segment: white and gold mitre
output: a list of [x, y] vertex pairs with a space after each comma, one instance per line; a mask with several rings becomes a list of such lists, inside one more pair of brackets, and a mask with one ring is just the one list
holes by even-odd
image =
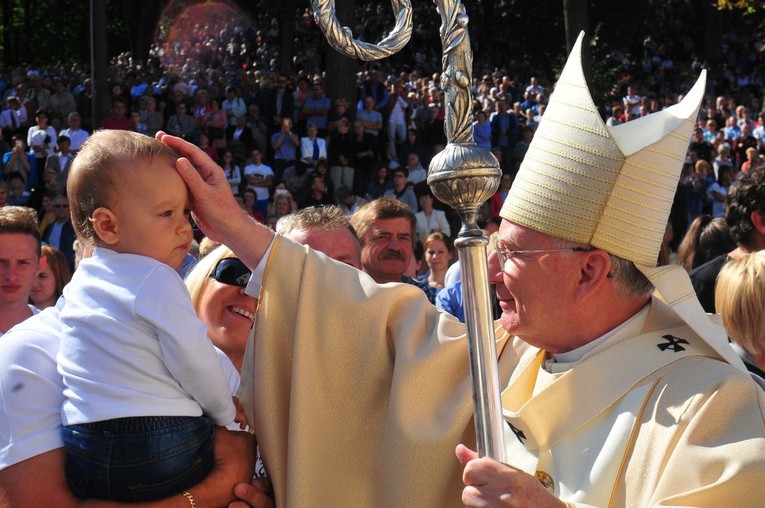
[[680, 103], [659, 112], [613, 127], [605, 125], [591, 97], [581, 66], [581, 48], [583, 33], [580, 33], [561, 75], [500, 214], [504, 218], [515, 223], [556, 237], [590, 245], [644, 266], [655, 266], [681, 171], [705, 87], [705, 70], [693, 88]]
[[568, 59], [500, 214], [506, 220], [555, 237], [589, 245], [633, 262], [655, 287], [656, 295], [668, 303], [677, 314], [725, 360], [741, 369], [744, 365], [729, 346], [725, 330], [708, 318], [696, 297], [687, 272], [678, 265], [656, 267], [659, 251], [699, 107], [704, 94], [706, 75], [704, 70], [693, 87], [680, 103], [659, 112], [613, 127], [606, 126], [593, 102], [581, 68], [581, 33]]

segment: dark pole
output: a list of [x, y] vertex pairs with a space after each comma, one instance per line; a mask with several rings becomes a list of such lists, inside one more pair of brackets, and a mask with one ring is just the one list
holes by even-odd
[[[586, 0], [563, 0], [564, 21], [566, 42], [566, 52], [570, 53], [581, 31], [585, 30], [585, 42], [588, 41], [591, 36], [589, 32], [588, 4]], [[591, 64], [589, 44], [586, 42], [582, 43], [582, 67], [587, 81], [591, 81]]]
[[109, 99], [109, 94], [106, 69], [107, 65], [106, 20], [106, 3], [102, 0], [90, 0], [91, 17], [91, 64], [93, 76], [93, 97], [92, 101], [93, 121], [94, 131], [110, 110]]

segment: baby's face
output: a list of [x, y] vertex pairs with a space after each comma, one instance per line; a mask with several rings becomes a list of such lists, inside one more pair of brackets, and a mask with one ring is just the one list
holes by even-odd
[[125, 178], [114, 194], [114, 205], [111, 209], [117, 215], [119, 240], [114, 247], [117, 251], [148, 256], [164, 263], [175, 269], [180, 267], [192, 240], [192, 230], [188, 213], [188, 190], [169, 159], [155, 158], [150, 163], [144, 162], [125, 174]]

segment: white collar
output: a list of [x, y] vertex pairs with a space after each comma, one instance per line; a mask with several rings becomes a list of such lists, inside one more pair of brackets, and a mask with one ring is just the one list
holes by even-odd
[[644, 326], [647, 316], [650, 304], [646, 304], [640, 311], [626, 321], [596, 339], [573, 350], [563, 353], [553, 354], [551, 359], [545, 360], [543, 368], [552, 373], [556, 373], [566, 371], [598, 349], [604, 343], [612, 338], [621, 339], [634, 336], [640, 334]]

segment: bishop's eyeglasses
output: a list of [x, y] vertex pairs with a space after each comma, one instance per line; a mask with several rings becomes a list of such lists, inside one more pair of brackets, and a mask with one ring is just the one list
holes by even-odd
[[591, 247], [579, 247], [581, 246], [552, 249], [526, 249], [516, 250], [503, 248], [498, 242], [495, 247], [500, 265], [503, 271], [507, 271], [505, 269], [506, 263], [512, 259], [525, 255], [541, 253], [566, 252], [586, 252], [594, 249]]

